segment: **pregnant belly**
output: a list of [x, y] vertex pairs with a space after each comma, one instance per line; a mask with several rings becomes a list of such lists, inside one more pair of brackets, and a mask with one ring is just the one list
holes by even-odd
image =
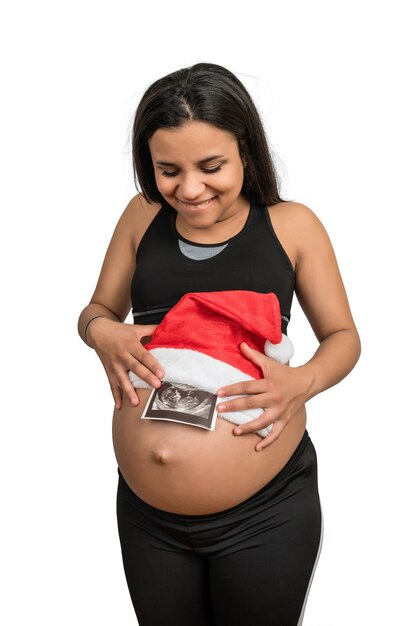
[[217, 512], [236, 505], [251, 496], [274, 477], [284, 466], [296, 448], [304, 432], [306, 424], [306, 412], [304, 407], [295, 415], [277, 440], [261, 451], [257, 452], [254, 445], [262, 439], [254, 433], [237, 436], [232, 433], [234, 425], [218, 416], [214, 431], [178, 423], [139, 419], [150, 392], [146, 390], [136, 390], [140, 403], [139, 407], [132, 407], [126, 397], [121, 410], [115, 410], [113, 417], [113, 441], [116, 458], [121, 472], [131, 489], [143, 500], [154, 507], [171, 512], [195, 515]]

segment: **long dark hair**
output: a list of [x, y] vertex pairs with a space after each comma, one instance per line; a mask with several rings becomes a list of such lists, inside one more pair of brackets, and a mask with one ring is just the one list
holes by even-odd
[[161, 128], [175, 128], [193, 120], [206, 122], [235, 136], [241, 158], [245, 164], [242, 194], [251, 201], [269, 205], [285, 201], [280, 195], [280, 185], [268, 145], [266, 135], [259, 114], [251, 97], [241, 81], [231, 72], [222, 66], [206, 63], [199, 63], [187, 68], [183, 68], [157, 80], [146, 90], [136, 110], [132, 132], [132, 150], [135, 184], [147, 200], [162, 203], [164, 199], [157, 188], [148, 142], [154, 132]]

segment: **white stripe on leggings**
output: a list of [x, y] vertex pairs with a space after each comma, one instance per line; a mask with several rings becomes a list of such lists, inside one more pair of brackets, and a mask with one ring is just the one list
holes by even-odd
[[319, 558], [321, 551], [322, 547], [324, 526], [323, 520], [323, 516], [321, 504], [320, 503], [321, 521], [321, 527], [320, 540], [317, 554], [308, 586], [300, 616], [298, 621], [297, 626], [302, 626], [306, 605], [311, 586]]

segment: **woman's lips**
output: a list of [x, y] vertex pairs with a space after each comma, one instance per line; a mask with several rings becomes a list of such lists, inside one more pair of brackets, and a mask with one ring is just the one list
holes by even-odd
[[210, 205], [211, 203], [215, 198], [216, 197], [212, 197], [200, 203], [190, 203], [180, 200], [179, 201], [183, 206], [189, 209], [203, 209]]

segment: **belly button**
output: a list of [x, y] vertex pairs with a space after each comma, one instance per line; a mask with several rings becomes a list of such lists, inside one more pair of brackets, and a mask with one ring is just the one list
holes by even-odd
[[162, 449], [164, 450], [155, 450], [153, 453], [154, 460], [155, 460], [159, 463], [164, 465], [169, 463], [171, 459], [171, 455], [169, 451]]

